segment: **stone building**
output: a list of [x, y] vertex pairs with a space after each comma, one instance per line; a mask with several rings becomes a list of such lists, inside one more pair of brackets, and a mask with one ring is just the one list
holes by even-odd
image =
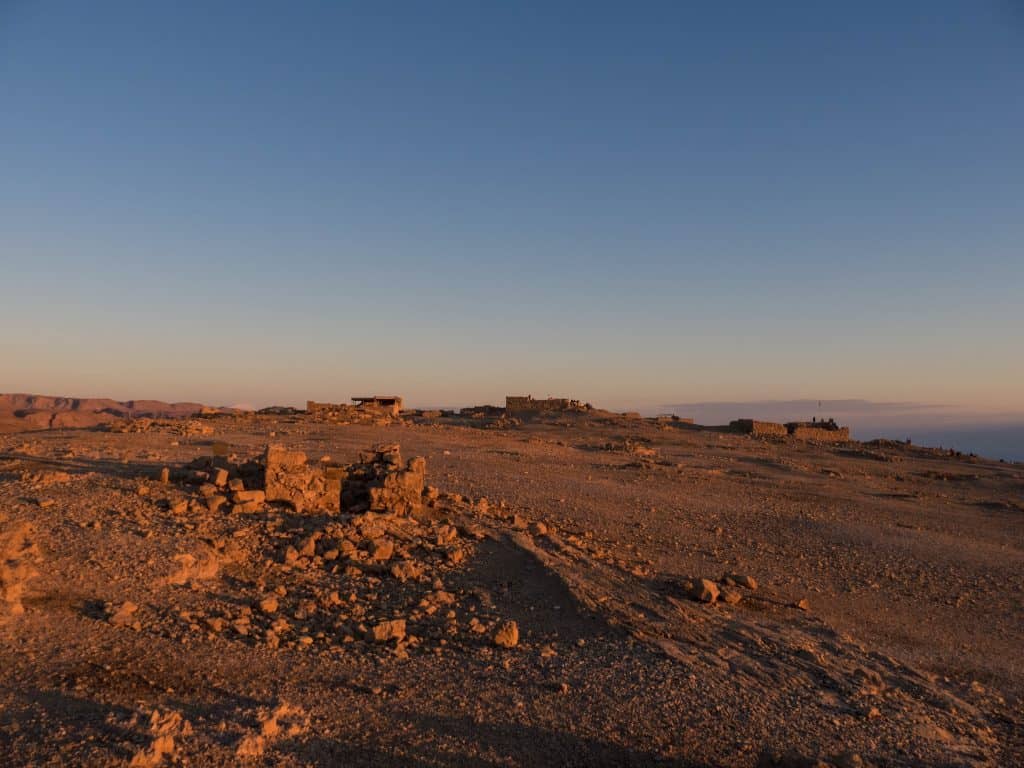
[[307, 401], [307, 411], [310, 416], [320, 420], [335, 421], [349, 421], [386, 418], [398, 418], [401, 414], [403, 402], [400, 396], [392, 395], [354, 396], [352, 404], [319, 403], [314, 401]]

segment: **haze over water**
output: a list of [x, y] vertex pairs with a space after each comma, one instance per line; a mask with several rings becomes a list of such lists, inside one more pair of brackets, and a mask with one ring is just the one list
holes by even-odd
[[[974, 411], [950, 406], [915, 403], [888, 403], [859, 400], [797, 400], [792, 401], [711, 402], [666, 404], [661, 411], [695, 419], [697, 423], [712, 425], [725, 424], [734, 419], [747, 418], [781, 422], [835, 419], [839, 424], [850, 426], [852, 438], [866, 441], [877, 438], [900, 440], [910, 439], [917, 445], [948, 448], [987, 457], [1012, 461], [1024, 461], [1024, 418], [1017, 414]], [[660, 412], [655, 409], [647, 413]]]

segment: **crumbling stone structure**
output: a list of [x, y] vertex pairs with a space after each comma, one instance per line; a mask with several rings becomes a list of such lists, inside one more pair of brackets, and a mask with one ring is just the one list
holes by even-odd
[[850, 440], [849, 427], [839, 427], [834, 420], [805, 422], [791, 422], [784, 424], [758, 421], [750, 419], [740, 419], [730, 422], [730, 428], [737, 431], [759, 437], [791, 437], [803, 440], [813, 440], [833, 442], [844, 442]]
[[356, 403], [358, 408], [369, 411], [372, 410], [388, 414], [394, 417], [398, 417], [401, 413], [403, 405], [403, 401], [400, 396], [392, 395], [374, 395], [370, 396], [361, 396], [353, 397], [352, 400]]
[[407, 515], [420, 509], [425, 485], [426, 461], [421, 457], [416, 457], [403, 464], [398, 445], [389, 445], [362, 452], [358, 462], [348, 465], [325, 463], [309, 465], [305, 453], [269, 445], [264, 456], [265, 500], [285, 502], [298, 512], [344, 512], [353, 514], [369, 511]]
[[163, 468], [158, 475], [161, 483], [177, 481], [195, 488], [196, 498], [171, 504], [171, 511], [178, 514], [188, 509], [198, 510], [202, 504], [212, 512], [250, 513], [260, 511], [267, 502], [284, 502], [298, 513], [353, 514], [368, 512], [385, 512], [404, 516], [420, 510], [426, 499], [437, 497], [425, 492], [426, 461], [420, 456], [403, 463], [398, 445], [381, 446], [361, 453], [357, 462], [350, 464], [335, 463], [326, 458], [314, 463], [309, 462], [305, 453], [278, 445], [268, 445], [261, 458], [238, 463], [234, 457], [218, 456], [199, 457], [180, 469]]
[[590, 410], [592, 406], [579, 400], [563, 398], [549, 398], [538, 400], [529, 395], [525, 396], [506, 396], [506, 412], [510, 414], [531, 414]]
[[340, 512], [341, 486], [345, 468], [324, 464], [318, 467], [308, 465], [306, 455], [300, 451], [292, 451], [278, 445], [267, 446], [264, 456], [265, 500], [270, 501], [280, 501], [288, 503], [297, 512], [311, 511]]
[[840, 427], [832, 418], [826, 421], [798, 422], [792, 422], [785, 424], [789, 434], [796, 439], [832, 442], [845, 442], [850, 440], [849, 427]]
[[730, 422], [729, 427], [734, 430], [742, 433], [760, 437], [785, 437], [789, 434], [787, 428], [784, 424], [769, 422], [759, 421], [751, 419], [738, 419]]
[[415, 457], [403, 464], [398, 444], [378, 447], [371, 451], [361, 452], [359, 463], [351, 465], [346, 470], [341, 498], [342, 506], [346, 512], [355, 513], [364, 511], [389, 512], [401, 515], [407, 515], [420, 509], [425, 483], [426, 461], [421, 457]]
[[403, 401], [401, 397], [393, 395], [353, 396], [353, 404], [320, 403], [313, 401], [307, 401], [307, 411], [309, 415], [318, 420], [325, 421], [344, 422], [392, 419], [400, 417], [403, 405]]

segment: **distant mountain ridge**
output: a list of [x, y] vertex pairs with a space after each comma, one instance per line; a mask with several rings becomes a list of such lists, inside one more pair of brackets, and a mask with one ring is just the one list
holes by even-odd
[[0, 394], [0, 431], [15, 431], [39, 429], [90, 427], [123, 419], [144, 417], [153, 418], [185, 418], [202, 413], [231, 411], [231, 409], [211, 408], [200, 403], [187, 402], [171, 403], [154, 400], [137, 400], [121, 401], [105, 398], [80, 398], [19, 393]]

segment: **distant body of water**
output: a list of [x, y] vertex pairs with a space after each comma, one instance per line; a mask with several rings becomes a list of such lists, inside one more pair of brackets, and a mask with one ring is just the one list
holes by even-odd
[[908, 438], [915, 444], [924, 446], [950, 448], [965, 453], [972, 453], [989, 458], [1024, 462], [1024, 425], [993, 426], [989, 425], [958, 425], [954, 427], [938, 428], [906, 427], [898, 428], [876, 427], [872, 429], [853, 428], [853, 436], [858, 440], [868, 440], [879, 437], [900, 440]]
[[850, 427], [853, 438], [865, 441], [877, 438], [911, 441], [920, 446], [951, 448], [964, 453], [973, 453], [983, 457], [1011, 461], [1024, 461], [1024, 415], [1020, 412], [998, 414], [973, 412], [958, 407], [917, 403], [889, 403], [848, 399], [844, 400], [810, 400], [680, 403], [662, 406], [661, 411], [694, 418], [697, 424], [720, 425], [740, 417], [780, 422], [833, 418], [839, 423]]

